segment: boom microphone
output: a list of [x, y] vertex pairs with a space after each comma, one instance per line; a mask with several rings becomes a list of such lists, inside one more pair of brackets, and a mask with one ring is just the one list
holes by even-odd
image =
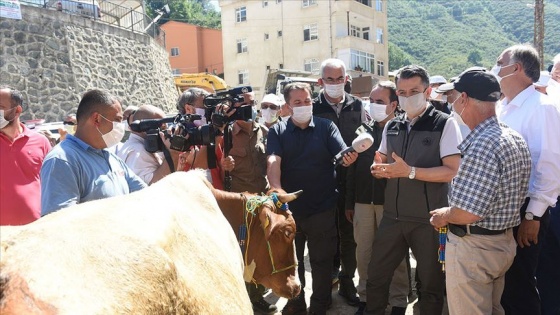
[[361, 134], [353, 140], [352, 145], [338, 153], [333, 159], [333, 164], [342, 164], [344, 154], [351, 152], [361, 153], [368, 149], [373, 144], [374, 140], [372, 136], [366, 132]]

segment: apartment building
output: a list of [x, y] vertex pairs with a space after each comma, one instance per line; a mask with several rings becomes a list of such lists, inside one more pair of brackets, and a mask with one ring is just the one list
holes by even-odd
[[266, 69], [285, 69], [309, 71], [318, 77], [322, 60], [332, 57], [344, 60], [351, 77], [372, 76], [374, 81], [387, 78], [388, 70], [387, 13], [387, 0], [220, 0], [222, 23], [223, 51], [225, 81], [232, 86], [251, 85], [259, 96], [265, 79]]
[[222, 31], [218, 29], [212, 29], [181, 22], [170, 21], [160, 26], [165, 32], [166, 44], [166, 48], [169, 54], [169, 59], [173, 74], [178, 75], [184, 73], [194, 73], [207, 72], [217, 75], [221, 75], [224, 71], [222, 40]]

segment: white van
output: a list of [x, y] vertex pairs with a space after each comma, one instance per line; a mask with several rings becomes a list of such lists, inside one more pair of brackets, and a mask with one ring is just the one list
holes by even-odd
[[94, 18], [101, 18], [101, 13], [99, 5], [96, 0], [79, 0], [75, 1], [69, 0], [59, 0], [57, 3], [57, 10], [69, 13], [74, 14], [82, 15]]

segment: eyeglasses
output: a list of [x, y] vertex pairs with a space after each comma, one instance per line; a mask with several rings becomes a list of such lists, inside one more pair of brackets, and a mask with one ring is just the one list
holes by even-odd
[[272, 110], [278, 110], [279, 108], [279, 106], [274, 104], [262, 103], [261, 104], [261, 109], [266, 109], [270, 108]]
[[345, 79], [344, 75], [339, 77], [335, 79], [336, 78], [327, 77], [329, 78], [322, 78], [322, 80], [328, 84], [337, 84], [344, 83]]

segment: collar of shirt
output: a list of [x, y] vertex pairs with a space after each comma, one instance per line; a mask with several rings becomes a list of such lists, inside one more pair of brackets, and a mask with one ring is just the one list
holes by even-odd
[[68, 140], [73, 142], [75, 143], [84, 150], [91, 150], [97, 153], [102, 154], [102, 152], [106, 149], [97, 149], [86, 143], [82, 140], [78, 138], [73, 135], [69, 134], [67, 134], [66, 138], [64, 141]]
[[323, 95], [323, 96], [325, 100], [329, 105], [334, 106], [341, 104], [344, 104], [346, 100], [346, 93], [343, 93], [343, 95], [341, 101], [337, 103], [333, 103], [328, 100], [325, 94], [324, 90], [322, 91]]
[[404, 116], [405, 120], [407, 123], [409, 131], [412, 126], [426, 113], [428, 109], [431, 105], [427, 103], [426, 102], [426, 106], [424, 110], [417, 116], [411, 120], [409, 118], [406, 112], [405, 112]]
[[248, 134], [250, 134], [250, 131], [256, 132], [258, 130], [258, 126], [254, 121], [251, 125], [251, 129], [249, 130], [244, 128], [238, 124], [236, 123], [233, 124], [232, 129], [233, 134], [236, 135], [240, 132], [242, 131]]
[[488, 118], [475, 127], [463, 141], [460, 145], [459, 143], [458, 149], [462, 152], [464, 152], [472, 143], [478, 136], [481, 133], [491, 125], [495, 124], [499, 124], [498, 120], [496, 116], [493, 116]]
[[[292, 120], [292, 118], [291, 118], [289, 119], [288, 119], [286, 127], [290, 132], [292, 132], [294, 131], [296, 127], [299, 129], [301, 129], [300, 128], [295, 125]], [[311, 120], [308, 126], [309, 127], [315, 127], [314, 119], [314, 115], [313, 117], [312, 115]]]
[[518, 107], [522, 107], [526, 100], [534, 93], [541, 93], [537, 91], [536, 91], [533, 85], [529, 85], [529, 86], [518, 94], [510, 101], [505, 98], [502, 100], [501, 105], [505, 107], [509, 105], [513, 105]]
[[0, 137], [6, 140], [7, 141], [12, 143], [16, 141], [21, 138], [25, 137], [29, 137], [31, 132], [35, 132], [31, 130], [25, 125], [26, 124], [20, 123], [20, 125], [22, 128], [22, 132], [17, 135], [13, 140], [14, 141], [10, 141], [6, 135], [2, 132], [0, 132]]
[[144, 142], [144, 138], [143, 138], [139, 135], [132, 133], [130, 133], [129, 139], [130, 141], [134, 141], [143, 143]]

